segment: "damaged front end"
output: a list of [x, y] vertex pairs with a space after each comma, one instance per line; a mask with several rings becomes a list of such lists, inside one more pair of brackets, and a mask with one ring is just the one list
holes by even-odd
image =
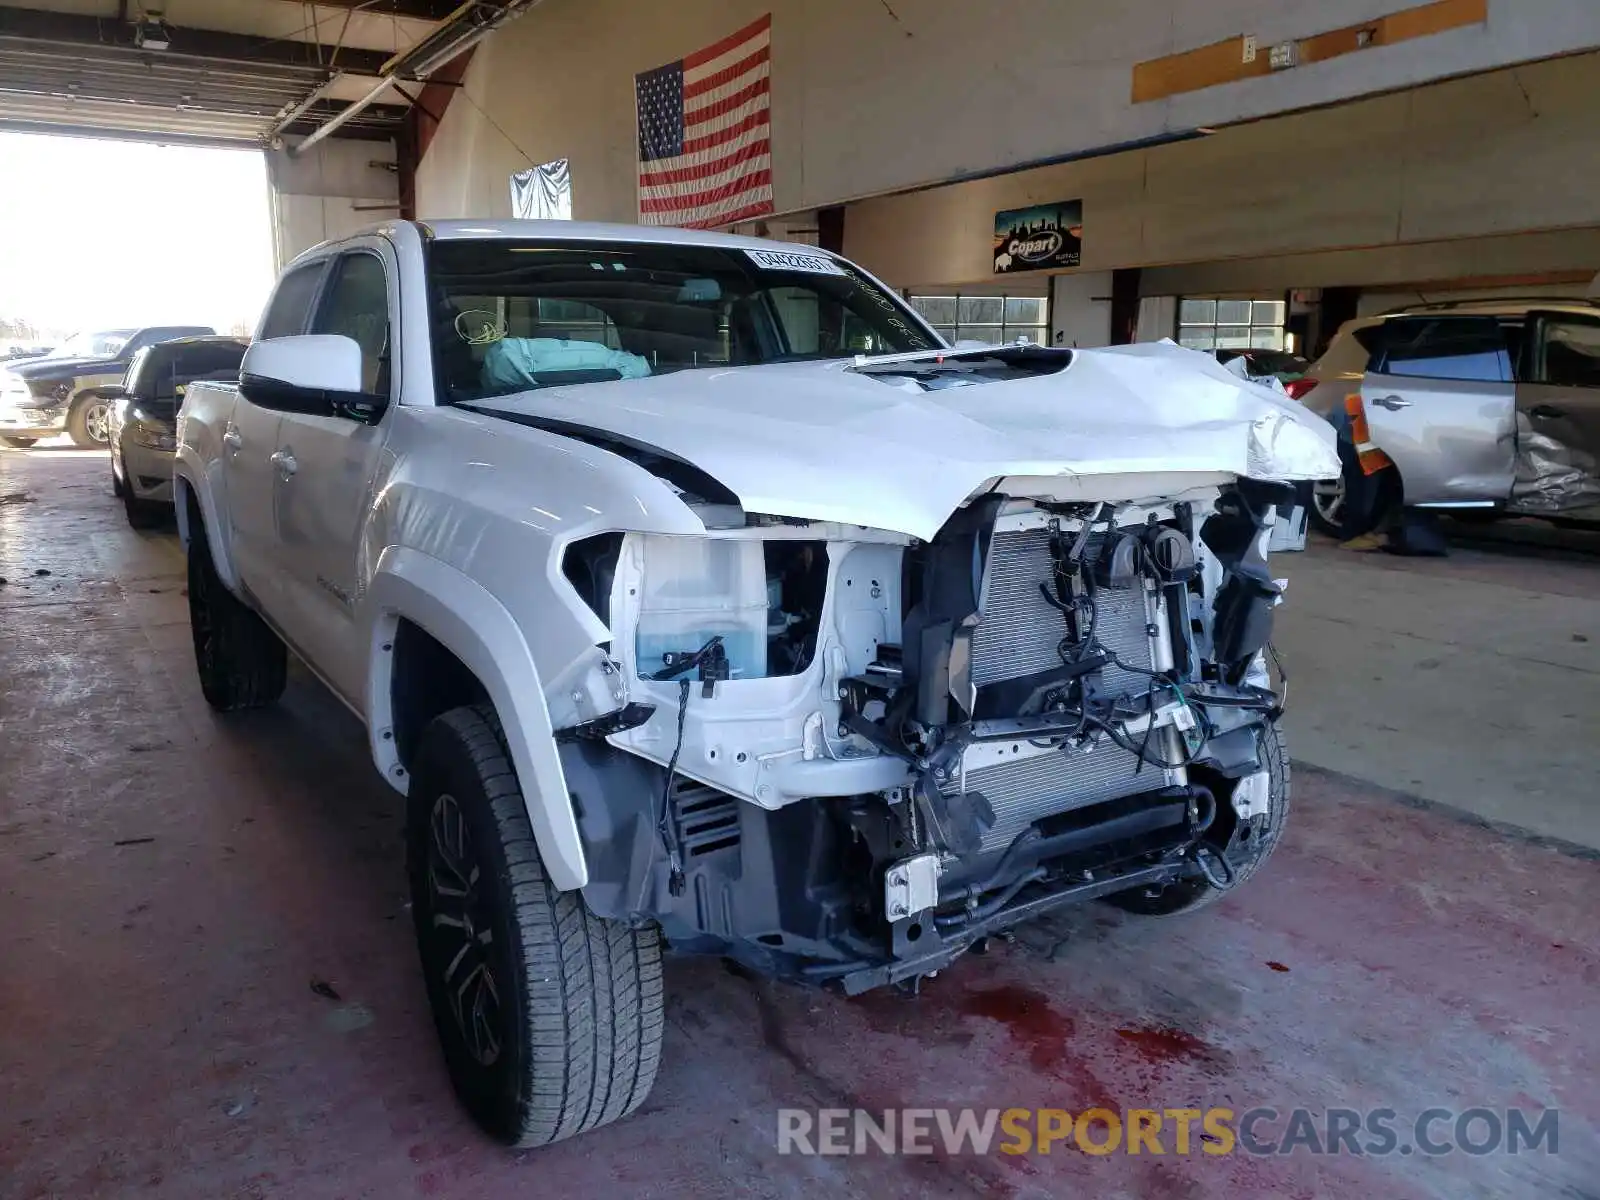
[[766, 974], [859, 990], [919, 979], [1000, 930], [1069, 902], [1107, 896], [1134, 910], [1166, 913], [1205, 902], [1251, 872], [1278, 839], [1287, 795], [1275, 724], [1283, 703], [1266, 670], [1273, 611], [1282, 589], [1267, 571], [1266, 548], [1283, 485], [1203, 479], [1155, 498], [1089, 502], [1003, 479], [959, 509], [930, 540], [830, 523], [722, 512], [701, 538], [615, 533], [567, 547], [566, 578], [611, 631], [616, 696], [626, 707], [565, 729], [560, 750], [590, 869], [584, 900], [601, 917], [657, 921], [676, 950], [727, 954]]

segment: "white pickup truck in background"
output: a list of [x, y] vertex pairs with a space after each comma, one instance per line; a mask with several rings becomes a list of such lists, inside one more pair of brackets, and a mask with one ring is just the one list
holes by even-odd
[[216, 709], [252, 708], [279, 698], [290, 648], [365, 724], [376, 769], [407, 799], [410, 885], [423, 969], [455, 1090], [485, 1129], [510, 1144], [541, 1145], [614, 1120], [640, 1104], [656, 1075], [663, 1032], [662, 950], [729, 955], [764, 975], [847, 990], [913, 985], [994, 933], [1059, 905], [1103, 897], [1139, 913], [1196, 908], [1254, 873], [1282, 835], [1290, 798], [1267, 646], [1280, 589], [1265, 565], [1274, 509], [1295, 482], [1338, 473], [1332, 430], [1318, 417], [1172, 345], [1079, 352], [1024, 345], [955, 351], [870, 275], [825, 251], [724, 235], [564, 222], [397, 222], [307, 252], [284, 271], [235, 384], [192, 384], [179, 417], [175, 480], [201, 686]]

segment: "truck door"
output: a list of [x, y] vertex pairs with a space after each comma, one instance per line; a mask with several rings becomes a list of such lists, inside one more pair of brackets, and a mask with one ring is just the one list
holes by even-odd
[[[380, 412], [376, 424], [330, 408], [324, 412], [285, 412], [277, 436], [279, 563], [286, 592], [285, 632], [317, 666], [324, 679], [350, 703], [363, 712], [367, 653], [354, 620], [365, 582], [359, 559], [362, 535], [387, 432], [387, 422]], [[338, 256], [314, 312], [310, 332], [351, 337], [362, 348], [363, 392], [391, 401], [399, 382], [391, 364], [390, 335], [397, 306], [397, 274], [386, 245], [375, 239]]]
[[[273, 622], [281, 623], [283, 589], [277, 565], [277, 469], [274, 459], [283, 412], [249, 399], [241, 392], [221, 438], [232, 554], [241, 581]], [[291, 270], [280, 281], [260, 325], [257, 341], [303, 333], [327, 265], [326, 259]]]
[[1374, 352], [1360, 392], [1373, 443], [1390, 457], [1398, 467], [1407, 505], [1435, 505], [1501, 503], [1510, 497], [1515, 465], [1515, 385], [1505, 333], [1494, 316], [1440, 316], [1397, 317], [1370, 331], [1364, 338]]
[[1526, 367], [1516, 393], [1518, 442], [1517, 469], [1513, 507], [1523, 512], [1572, 514], [1600, 508], [1600, 311], [1593, 315], [1547, 311], [1530, 313]]

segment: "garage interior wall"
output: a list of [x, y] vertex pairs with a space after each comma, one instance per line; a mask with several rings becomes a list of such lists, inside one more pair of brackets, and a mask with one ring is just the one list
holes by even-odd
[[1415, 6], [1420, 0], [1128, 0], [1113, 6], [1090, 0], [1007, 0], [1003, 14], [959, 0], [897, 0], [893, 5], [847, 0], [691, 0], [645, 5], [632, 0], [548, 0], [480, 45], [467, 75], [417, 173], [418, 212], [424, 217], [508, 215], [508, 176], [532, 163], [570, 158], [577, 218], [632, 221], [636, 216], [634, 76], [713, 43], [764, 13], [772, 12], [772, 147], [776, 209], [781, 213], [960, 178], [976, 173], [1272, 114], [1600, 44], [1600, 5], [1590, 0], [1488, 0], [1488, 21], [1402, 44], [1377, 47], [1294, 70], [1136, 104], [1131, 101], [1134, 64], [1252, 32], [1262, 44], [1313, 35]]
[[[1551, 230], [1600, 226], [1600, 190], [1593, 186], [1593, 164], [1600, 161], [1600, 55], [1557, 59], [1221, 130], [1211, 136], [1145, 150], [852, 204], [846, 216], [846, 253], [890, 281], [910, 286], [990, 277], [994, 212], [1043, 202], [1083, 198], [1085, 269], [1246, 260], [1221, 272], [1227, 283], [1182, 271], [1142, 281], [1144, 294], [1184, 294], [1214, 290], [1272, 290], [1342, 281], [1313, 278], [1290, 262], [1275, 272], [1260, 269], [1261, 261], [1332, 248], [1376, 248]], [[1572, 267], [1599, 266], [1592, 233], [1571, 242], [1499, 246], [1499, 266], [1515, 264], [1519, 250]], [[1445, 248], [1414, 256], [1401, 280], [1479, 273], [1465, 245], [1459, 254]]]
[[386, 141], [328, 138], [298, 156], [279, 149], [267, 153], [268, 176], [271, 188], [274, 249], [279, 267], [304, 250], [330, 238], [343, 237], [365, 226], [399, 216], [399, 191], [393, 144]]

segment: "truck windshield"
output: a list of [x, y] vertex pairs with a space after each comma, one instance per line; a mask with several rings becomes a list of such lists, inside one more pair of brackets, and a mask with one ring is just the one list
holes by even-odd
[[131, 329], [74, 333], [45, 357], [52, 358], [95, 357], [111, 357], [117, 354], [135, 331]]
[[825, 254], [632, 242], [568, 242], [499, 240], [438, 240], [429, 247], [429, 289], [436, 374], [442, 399], [454, 403], [540, 387], [638, 378], [686, 369], [738, 366], [934, 349], [942, 344], [901, 302], [851, 266]]

